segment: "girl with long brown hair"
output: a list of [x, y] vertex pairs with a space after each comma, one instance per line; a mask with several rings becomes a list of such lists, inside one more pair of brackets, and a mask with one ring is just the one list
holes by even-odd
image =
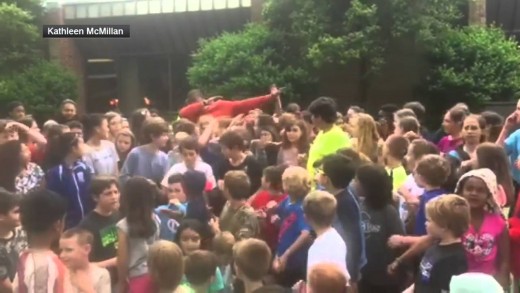
[[282, 139], [282, 143], [278, 155], [277, 164], [284, 164], [290, 166], [298, 166], [299, 164], [300, 157], [308, 152], [309, 148], [309, 144], [308, 131], [304, 121], [302, 120], [298, 120], [287, 124], [283, 132]]

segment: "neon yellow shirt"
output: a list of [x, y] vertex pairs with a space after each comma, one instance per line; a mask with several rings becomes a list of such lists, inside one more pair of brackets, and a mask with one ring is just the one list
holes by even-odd
[[392, 177], [393, 189], [394, 192], [397, 192], [400, 187], [404, 184], [407, 179], [408, 175], [405, 169], [402, 165], [398, 167], [393, 169], [387, 168], [386, 169], [389, 175]]
[[320, 131], [314, 140], [310, 148], [309, 153], [307, 164], [307, 169], [312, 177], [310, 178], [314, 178], [315, 173], [315, 169], [313, 166], [314, 163], [322, 159], [328, 155], [335, 154], [339, 149], [351, 147], [351, 142], [350, 138], [347, 133], [337, 126], [335, 124], [331, 129], [326, 132]]

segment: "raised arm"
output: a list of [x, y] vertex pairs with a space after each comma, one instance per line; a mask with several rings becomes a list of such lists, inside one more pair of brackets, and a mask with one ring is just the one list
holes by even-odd
[[235, 116], [241, 114], [248, 114], [252, 110], [261, 108], [268, 103], [275, 101], [279, 98], [280, 94], [280, 90], [275, 87], [271, 87], [271, 93], [268, 95], [258, 97], [250, 98], [238, 101], [234, 101], [232, 105], [233, 109], [233, 115]]
[[193, 122], [197, 122], [198, 119], [203, 112], [204, 110], [205, 104], [202, 100], [202, 102], [197, 102], [187, 105], [180, 110], [178, 115], [182, 118], [183, 118], [187, 119]]

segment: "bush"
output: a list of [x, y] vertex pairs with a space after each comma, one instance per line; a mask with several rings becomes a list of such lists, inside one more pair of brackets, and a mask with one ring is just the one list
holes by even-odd
[[430, 67], [422, 87], [424, 101], [429, 105], [432, 110], [442, 111], [458, 102], [463, 102], [475, 109], [482, 107], [488, 101], [506, 101], [514, 99], [514, 94], [520, 90], [520, 53], [517, 42], [507, 37], [500, 29], [493, 27], [470, 26], [457, 30], [452, 30], [440, 37], [427, 48]]
[[30, 13], [19, 8], [13, 4], [0, 3], [0, 75], [5, 74], [12, 74], [12, 72], [33, 63], [40, 56], [38, 48], [40, 37], [37, 26], [32, 25], [33, 17]]
[[222, 95], [233, 98], [253, 96], [263, 93], [267, 93], [271, 84], [276, 84], [280, 86], [287, 86], [285, 98], [294, 95], [294, 87], [307, 81], [308, 77], [306, 71], [300, 68], [280, 65], [275, 45], [281, 43], [278, 35], [262, 24], [249, 24], [239, 33], [225, 33], [214, 39], [201, 41], [199, 48], [193, 57], [193, 64], [188, 70], [188, 78], [191, 86], [201, 89], [211, 95]]
[[76, 77], [71, 73], [61, 66], [53, 62], [47, 61], [41, 61], [19, 73], [0, 81], [0, 105], [4, 106], [8, 103], [15, 100], [23, 102], [27, 110], [39, 119], [47, 119], [56, 113], [58, 106], [63, 99], [76, 99], [77, 93], [76, 85], [77, 81]]

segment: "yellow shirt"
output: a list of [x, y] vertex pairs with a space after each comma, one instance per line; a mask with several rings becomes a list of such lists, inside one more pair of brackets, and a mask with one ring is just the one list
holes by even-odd
[[393, 189], [394, 192], [397, 192], [400, 187], [404, 184], [407, 178], [408, 174], [407, 174], [405, 169], [402, 165], [398, 167], [393, 169], [387, 168], [386, 169], [389, 175], [392, 177]]
[[307, 164], [307, 169], [312, 177], [310, 178], [314, 178], [315, 173], [315, 169], [313, 166], [314, 163], [322, 159], [328, 155], [335, 154], [339, 149], [351, 147], [351, 143], [350, 138], [347, 133], [337, 126], [335, 124], [331, 129], [326, 132], [320, 131], [316, 137], [310, 148], [309, 153]]

